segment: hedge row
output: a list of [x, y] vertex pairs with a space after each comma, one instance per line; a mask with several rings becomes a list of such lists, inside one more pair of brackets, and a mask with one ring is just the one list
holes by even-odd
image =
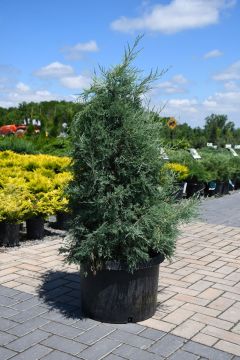
[[[193, 181], [205, 183], [212, 181], [224, 181], [233, 180], [231, 181], [239, 185], [240, 181], [240, 156], [234, 157], [227, 149], [211, 150], [206, 149], [204, 150], [197, 150], [201, 157], [199, 160], [195, 160], [187, 150], [168, 150], [167, 153], [169, 157], [169, 162], [167, 166], [173, 167], [173, 171], [180, 180], [184, 180], [189, 182], [193, 182]], [[184, 165], [186, 167], [184, 173], [182, 169], [177, 169], [176, 164]], [[169, 165], [172, 163], [176, 165]]]

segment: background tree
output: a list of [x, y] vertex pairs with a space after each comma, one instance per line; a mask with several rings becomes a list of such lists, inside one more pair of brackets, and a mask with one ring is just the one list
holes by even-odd
[[234, 123], [228, 121], [228, 117], [226, 115], [222, 115], [212, 114], [205, 119], [206, 121], [204, 128], [206, 137], [208, 142], [210, 142], [214, 143], [218, 145], [223, 145], [229, 140], [234, 138]]

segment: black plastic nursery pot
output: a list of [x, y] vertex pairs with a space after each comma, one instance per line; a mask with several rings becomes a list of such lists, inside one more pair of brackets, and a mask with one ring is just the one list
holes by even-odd
[[57, 212], [56, 215], [56, 228], [62, 230], [68, 230], [69, 228], [70, 214], [65, 212]]
[[189, 182], [188, 181], [186, 190], [187, 196], [187, 198], [194, 196], [194, 194], [195, 194], [199, 191], [203, 189], [205, 185], [203, 183], [195, 182]]
[[82, 309], [85, 316], [102, 322], [113, 323], [120, 323], [137, 322], [142, 321], [153, 316], [156, 310], [157, 302], [158, 281], [159, 273], [159, 265], [165, 258], [161, 255], [157, 255], [147, 262], [141, 263], [133, 273], [128, 272], [125, 265], [118, 262], [107, 262], [105, 269], [97, 272], [96, 275], [89, 271], [86, 277], [85, 274], [86, 269], [83, 265], [80, 270], [81, 282], [81, 291]]
[[225, 182], [223, 181], [220, 182], [219, 180], [217, 183], [216, 190], [216, 194], [218, 194], [220, 196], [224, 195], [229, 193], [229, 184], [226, 180]]
[[1, 222], [0, 225], [0, 245], [3, 246], [11, 247], [18, 246], [19, 244], [19, 233], [20, 225], [18, 224], [5, 222]]
[[26, 220], [27, 238], [30, 239], [42, 239], [44, 236], [44, 218], [40, 216], [35, 216], [31, 218]]
[[229, 182], [227, 181], [225, 181], [223, 186], [222, 193], [224, 195], [229, 194], [230, 189]]
[[213, 181], [209, 181], [207, 184], [206, 189], [205, 187], [205, 192], [206, 196], [210, 196], [208, 197], [214, 196], [216, 192], [216, 188], [217, 184], [215, 180], [211, 180]]
[[236, 190], [240, 189], [240, 178], [235, 178], [233, 181], [234, 185], [235, 185], [234, 189]]

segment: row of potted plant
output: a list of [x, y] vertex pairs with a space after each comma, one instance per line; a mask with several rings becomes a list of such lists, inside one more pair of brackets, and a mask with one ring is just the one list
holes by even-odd
[[64, 212], [67, 210], [68, 200], [64, 192], [64, 187], [71, 178], [71, 173], [67, 170], [71, 161], [67, 158], [59, 158], [54, 156], [42, 155], [24, 155], [16, 154], [10, 151], [0, 152], [0, 229], [0, 244], [7, 246], [13, 246], [18, 244], [19, 240], [19, 224], [26, 220], [27, 233], [27, 237], [31, 239], [44, 237], [44, 219], [59, 212]]
[[219, 151], [219, 152], [208, 150], [199, 151], [201, 159], [197, 160], [193, 159], [191, 155], [187, 150], [173, 151], [168, 151], [169, 158], [169, 162], [166, 163], [164, 168], [170, 170], [175, 176], [177, 181], [181, 183], [182, 181], [187, 182], [187, 194], [190, 196], [200, 189], [204, 190], [205, 195], [217, 194], [221, 195], [231, 190], [239, 188], [240, 184], [240, 157], [234, 157], [230, 154]]

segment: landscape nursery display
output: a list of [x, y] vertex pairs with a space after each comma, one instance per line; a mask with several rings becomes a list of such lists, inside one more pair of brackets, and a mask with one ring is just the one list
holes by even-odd
[[160, 156], [159, 147], [159, 129], [160, 125], [142, 103], [143, 96], [150, 88], [152, 83], [156, 78], [156, 74], [151, 72], [149, 76], [141, 79], [139, 70], [133, 67], [132, 63], [137, 54], [138, 38], [133, 47], [126, 49], [123, 62], [109, 70], [101, 69], [101, 75], [93, 79], [90, 89], [84, 92], [83, 97], [85, 105], [72, 121], [73, 163], [73, 178], [68, 188], [69, 204], [72, 214], [69, 239], [61, 250], [65, 254], [67, 262], [80, 264], [82, 304], [85, 315], [104, 322], [123, 323], [140, 321], [152, 316], [156, 309], [159, 264], [166, 258], [171, 258], [175, 249], [175, 240], [178, 234], [178, 225], [191, 217], [193, 207], [191, 201], [176, 202], [172, 195], [174, 188], [173, 180], [160, 181], [160, 173], [164, 163]]
[[70, 158], [63, 158], [46, 155], [23, 155], [17, 154], [11, 151], [0, 152], [0, 226], [2, 231], [0, 233], [0, 245], [11, 246], [18, 245], [19, 239], [19, 224], [26, 220], [27, 232], [27, 237], [31, 239], [42, 238], [44, 235], [44, 219], [51, 215], [55, 214], [59, 211], [67, 211], [68, 200], [64, 192], [64, 188], [71, 178], [71, 174], [68, 170], [70, 162]]

